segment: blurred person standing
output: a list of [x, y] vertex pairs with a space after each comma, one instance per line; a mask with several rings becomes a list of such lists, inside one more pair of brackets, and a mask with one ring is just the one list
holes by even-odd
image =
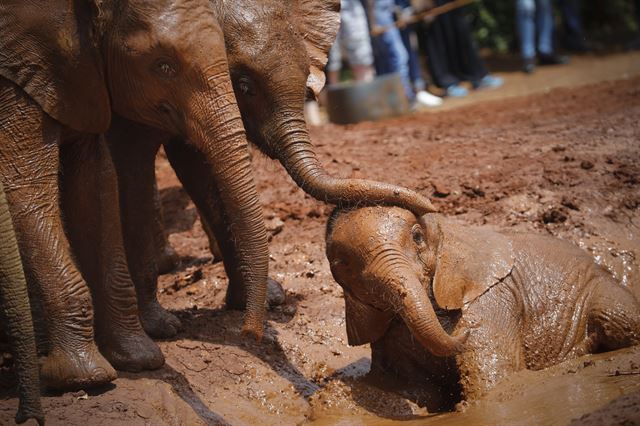
[[586, 52], [588, 48], [586, 43], [582, 24], [582, 20], [580, 10], [580, 0], [559, 0], [558, 5], [561, 12], [564, 37], [564, 47], [570, 51], [575, 52]]
[[397, 19], [402, 41], [408, 54], [408, 64], [410, 80], [417, 99], [420, 99], [423, 104], [431, 106], [438, 106], [442, 104], [442, 99], [430, 93], [426, 90], [427, 84], [423, 77], [417, 45], [417, 36], [414, 24], [405, 25], [404, 23], [413, 15], [415, 11], [411, 4], [410, 0], [394, 0], [397, 7]]
[[628, 43], [626, 47], [629, 50], [640, 50], [640, 0], [635, 0], [634, 3], [635, 9], [635, 13], [636, 25], [638, 29], [637, 33], [635, 38]]
[[[445, 13], [434, 18], [430, 18], [426, 21], [421, 35], [429, 69], [435, 84], [444, 89], [447, 96], [454, 97], [462, 97], [468, 95], [468, 90], [459, 84], [463, 81], [470, 81], [474, 89], [487, 88], [494, 88], [502, 86], [503, 80], [490, 74], [479, 54], [478, 49], [472, 36], [471, 29], [462, 9], [458, 8]], [[422, 8], [428, 9], [449, 3], [453, 0], [436, 0], [432, 1], [422, 1]]]
[[341, 0], [340, 21], [340, 28], [335, 42], [330, 50], [327, 68], [329, 85], [339, 83], [342, 66], [342, 58], [345, 56], [353, 73], [354, 81], [371, 81], [375, 76], [373, 65], [374, 61], [366, 13], [360, 0]]
[[516, 22], [520, 40], [521, 54], [523, 62], [523, 71], [527, 73], [531, 73], [535, 70], [536, 62], [536, 52], [539, 65], [552, 65], [568, 63], [568, 58], [564, 56], [555, 53], [553, 45], [554, 22], [553, 11], [551, 0], [516, 0]]
[[[328, 61], [326, 69], [327, 73], [327, 81], [329, 85], [334, 85], [340, 82], [340, 72], [343, 66], [343, 55], [347, 59], [355, 81], [364, 82], [373, 80], [375, 73], [373, 66], [374, 60], [366, 13], [361, 0], [341, 0], [340, 19], [340, 27], [335, 41], [329, 53]], [[318, 125], [322, 123], [318, 103], [314, 100], [305, 101], [305, 118], [312, 125]]]
[[381, 75], [392, 73], [399, 73], [405, 93], [412, 108], [428, 107], [439, 105], [441, 101], [434, 100], [435, 96], [431, 95], [424, 91], [420, 92], [429, 95], [417, 97], [411, 84], [409, 69], [409, 55], [405, 47], [399, 30], [395, 25], [394, 15], [395, 7], [394, 0], [367, 0], [367, 11], [369, 15], [369, 22], [372, 28], [374, 53], [377, 73]]

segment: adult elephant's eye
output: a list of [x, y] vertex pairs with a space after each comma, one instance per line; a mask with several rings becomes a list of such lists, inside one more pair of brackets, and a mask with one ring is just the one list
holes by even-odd
[[249, 96], [254, 96], [255, 92], [252, 81], [247, 77], [241, 77], [238, 81], [238, 87], [239, 91], [242, 95]]

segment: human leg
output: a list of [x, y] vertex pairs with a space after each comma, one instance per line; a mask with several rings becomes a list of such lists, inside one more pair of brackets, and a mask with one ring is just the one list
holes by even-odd
[[535, 42], [536, 36], [535, 20], [536, 12], [536, 4], [535, 0], [516, 0], [516, 21], [520, 44], [521, 57], [525, 63], [525, 71], [529, 71], [526, 64], [531, 63], [532, 66], [536, 52]]
[[[408, 54], [404, 46], [398, 29], [394, 27], [374, 38], [374, 45], [380, 54], [376, 55], [385, 63], [382, 67], [383, 73], [391, 73], [395, 72], [400, 75], [405, 92], [410, 102], [414, 100], [415, 95], [411, 86], [409, 75], [408, 60]], [[385, 27], [394, 23], [393, 14], [393, 0], [379, 0], [375, 2], [374, 16], [377, 27]]]

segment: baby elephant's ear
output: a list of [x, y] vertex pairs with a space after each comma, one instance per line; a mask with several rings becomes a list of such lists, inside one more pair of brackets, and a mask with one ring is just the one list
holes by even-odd
[[511, 242], [509, 238], [499, 233], [485, 228], [460, 226], [435, 215], [427, 215], [421, 219], [422, 225], [426, 228], [427, 244], [436, 248], [436, 257], [433, 284], [433, 294], [439, 307], [450, 310], [459, 309], [465, 304], [474, 300], [503, 279], [511, 272], [514, 264], [514, 254]]
[[336, 37], [340, 23], [340, 0], [299, 0], [298, 14], [300, 25], [299, 29], [304, 41], [305, 45], [310, 61], [310, 73], [307, 80], [307, 85], [317, 97], [324, 86], [325, 82], [324, 68], [326, 64], [329, 51]]
[[64, 125], [78, 131], [93, 133], [101, 133], [107, 130], [111, 119], [110, 100], [104, 76], [101, 58], [93, 37], [94, 12], [91, 1], [45, 0], [32, 1], [14, 0], [2, 0], [0, 4], [0, 75], [19, 86], [49, 115]]
[[351, 295], [348, 290], [344, 290], [346, 320], [346, 324], [348, 340], [349, 345], [355, 346], [374, 342], [383, 336], [387, 329], [393, 317], [391, 313], [384, 312], [361, 302]]

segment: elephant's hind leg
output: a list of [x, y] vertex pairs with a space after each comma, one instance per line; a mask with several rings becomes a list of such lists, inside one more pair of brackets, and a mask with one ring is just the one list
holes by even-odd
[[88, 289], [70, 254], [70, 248], [62, 226], [58, 185], [60, 126], [45, 114], [22, 90], [0, 78], [0, 170], [14, 223], [27, 278], [42, 309], [49, 342], [49, 352], [41, 369], [43, 383], [54, 388], [75, 388], [101, 385], [116, 378], [115, 371], [99, 352], [93, 340], [93, 309]]
[[159, 348], [144, 332], [140, 323], [134, 285], [128, 269], [121, 231], [117, 179], [109, 151], [103, 138], [91, 136], [91, 140], [78, 140], [61, 146], [61, 160], [63, 172], [61, 176], [62, 196], [66, 230], [79, 266], [91, 289], [94, 302], [96, 340], [103, 355], [119, 370], [138, 371], [159, 368], [164, 364], [164, 358]]
[[630, 290], [610, 280], [603, 280], [596, 286], [591, 302], [588, 323], [588, 331], [590, 335], [594, 335], [596, 344], [602, 349], [613, 350], [634, 345], [640, 344], [640, 305]]
[[161, 274], [165, 274], [170, 272], [178, 266], [180, 261], [179, 256], [168, 240], [164, 227], [164, 218], [160, 196], [158, 191], [157, 184], [154, 178], [154, 186], [153, 184], [154, 195], [153, 200], [154, 204], [155, 216], [151, 222], [153, 227], [154, 239], [156, 247], [156, 258], [158, 273]]
[[125, 249], [130, 272], [136, 289], [140, 318], [143, 328], [153, 338], [166, 338], [174, 336], [182, 326], [180, 320], [161, 306], [157, 298], [157, 290], [158, 268], [156, 256], [157, 252], [157, 242], [153, 224], [156, 216], [154, 201], [155, 167], [155, 158], [163, 136], [154, 130], [115, 116], [108, 137], [109, 146], [116, 170], [120, 195], [120, 208]]

